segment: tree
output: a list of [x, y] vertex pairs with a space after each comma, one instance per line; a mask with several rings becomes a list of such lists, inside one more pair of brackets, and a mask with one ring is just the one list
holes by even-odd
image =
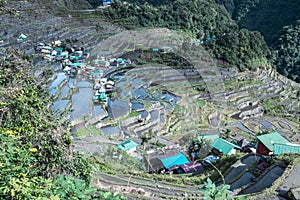
[[230, 187], [230, 185], [223, 184], [219, 186], [216, 186], [212, 181], [209, 177], [205, 183], [204, 181], [205, 189], [201, 189], [200, 191], [204, 196], [204, 200], [225, 200], [234, 199], [232, 198], [231, 198], [229, 189]]
[[196, 160], [200, 159], [204, 157], [209, 153], [210, 149], [209, 143], [210, 141], [199, 138], [197, 134], [192, 140], [188, 148], [188, 152], [189, 156], [192, 160]]

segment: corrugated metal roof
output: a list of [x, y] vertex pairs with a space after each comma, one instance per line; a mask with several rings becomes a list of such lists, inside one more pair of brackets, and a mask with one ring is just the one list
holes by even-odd
[[186, 157], [186, 156], [181, 153], [177, 153], [179, 154], [176, 154], [172, 156], [170, 156], [163, 158], [160, 159], [165, 167], [166, 168], [168, 169], [169, 168], [175, 165], [180, 165], [188, 163], [189, 161]]
[[216, 149], [225, 154], [229, 154], [231, 150], [235, 148], [240, 149], [242, 148], [238, 146], [225, 140], [221, 138], [218, 138], [214, 140], [211, 144], [212, 147]]
[[204, 168], [203, 168], [202, 164], [195, 161], [191, 161], [191, 162], [181, 165], [180, 168], [182, 168], [185, 173], [189, 173], [198, 172], [200, 173], [204, 172]]
[[137, 144], [133, 141], [132, 140], [128, 140], [128, 141], [122, 143], [117, 146], [117, 148], [127, 151], [139, 145]]
[[207, 140], [211, 142], [212, 143], [215, 139], [219, 138], [219, 135], [217, 134], [199, 134], [198, 136], [200, 140]]
[[281, 144], [275, 143], [274, 146], [274, 155], [277, 155], [285, 153], [300, 153], [300, 145], [289, 143], [285, 144]]
[[274, 145], [275, 143], [280, 144], [285, 144], [290, 142], [282, 136], [277, 132], [273, 132], [273, 133], [261, 135], [256, 137], [258, 138], [257, 139], [265, 145], [270, 151], [274, 151]]

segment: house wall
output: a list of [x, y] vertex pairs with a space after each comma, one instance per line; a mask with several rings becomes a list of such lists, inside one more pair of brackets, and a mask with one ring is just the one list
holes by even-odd
[[211, 152], [216, 155], [218, 156], [222, 156], [220, 155], [224, 154], [215, 148], [213, 148]]
[[259, 141], [258, 144], [256, 153], [262, 155], [269, 155], [270, 151], [266, 146], [265, 148], [265, 145]]
[[129, 150], [125, 152], [129, 153], [134, 153], [132, 152], [136, 151], [136, 147], [134, 147]]
[[232, 149], [229, 153], [228, 155], [231, 155], [236, 154], [236, 149]]

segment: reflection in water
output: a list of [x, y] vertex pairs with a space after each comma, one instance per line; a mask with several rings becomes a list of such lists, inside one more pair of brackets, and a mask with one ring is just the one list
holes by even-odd
[[150, 120], [153, 121], [157, 120], [159, 117], [159, 111], [157, 110], [155, 110], [150, 113], [151, 115], [151, 116]]
[[69, 96], [70, 89], [68, 85], [66, 85], [62, 88], [60, 96], [61, 99], [67, 98], [68, 94]]
[[111, 118], [115, 119], [125, 115], [130, 111], [130, 108], [128, 102], [119, 100], [110, 100], [109, 98], [108, 102], [108, 106], [107, 108], [108, 112], [108, 116]]
[[119, 134], [120, 132], [120, 128], [117, 126], [105, 126], [107, 127], [102, 127], [101, 130], [105, 135]]
[[72, 103], [73, 101], [72, 107], [71, 120], [77, 119], [82, 117], [88, 115], [90, 110], [90, 106], [92, 99], [92, 89], [90, 88], [79, 88], [79, 92], [72, 95]]
[[149, 113], [148, 112], [144, 110], [145, 111], [141, 111], [140, 114], [141, 114], [141, 118], [146, 119], [148, 117]]
[[52, 108], [54, 112], [56, 112], [60, 110], [60, 111], [64, 111], [66, 107], [69, 102], [69, 100], [61, 100], [54, 102], [53, 108]]
[[103, 110], [102, 106], [96, 105], [98, 106], [93, 106], [93, 115], [94, 117], [102, 115], [105, 113], [104, 108]]
[[145, 108], [143, 107], [145, 106], [141, 103], [135, 102], [131, 102], [132, 106], [132, 110], [137, 110]]
[[59, 86], [67, 77], [65, 74], [66, 73], [58, 73], [56, 78], [49, 87], [50, 91], [50, 94], [51, 96], [56, 94], [57, 90]]
[[77, 82], [76, 86], [79, 87], [84, 87], [89, 88], [93, 87], [93, 84], [89, 82]]

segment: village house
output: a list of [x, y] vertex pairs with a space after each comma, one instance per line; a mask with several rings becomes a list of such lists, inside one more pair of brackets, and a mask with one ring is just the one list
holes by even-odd
[[134, 153], [132, 152], [136, 151], [137, 145], [138, 147], [138, 144], [131, 140], [127, 140], [129, 141], [126, 141], [118, 145], [117, 144], [117, 148], [118, 148], [127, 152], [128, 153]]
[[195, 161], [191, 161], [191, 162], [177, 166], [174, 166], [169, 169], [171, 171], [175, 174], [192, 173], [203, 173], [205, 170], [201, 163]]
[[237, 149], [240, 150], [241, 150], [241, 147], [225, 140], [221, 138], [218, 138], [211, 143], [212, 148], [213, 146], [212, 153], [216, 155], [220, 155], [224, 154], [229, 155], [235, 154]]
[[279, 155], [285, 153], [300, 153], [300, 145], [291, 143], [280, 134], [278, 132], [275, 132], [271, 133], [258, 136], [257, 137], [258, 141], [257, 150], [256, 152], [259, 154], [264, 155]]
[[274, 144], [285, 144], [290, 142], [282, 136], [277, 132], [273, 132], [273, 133], [266, 134], [258, 136], [257, 137], [258, 141], [256, 153], [262, 155], [274, 155]]
[[164, 173], [172, 167], [175, 166], [180, 166], [180, 165], [189, 163], [189, 161], [186, 156], [182, 153], [175, 151], [172, 151], [168, 152], [157, 152], [150, 154], [144, 156], [145, 166], [146, 164], [146, 170], [150, 173]]

